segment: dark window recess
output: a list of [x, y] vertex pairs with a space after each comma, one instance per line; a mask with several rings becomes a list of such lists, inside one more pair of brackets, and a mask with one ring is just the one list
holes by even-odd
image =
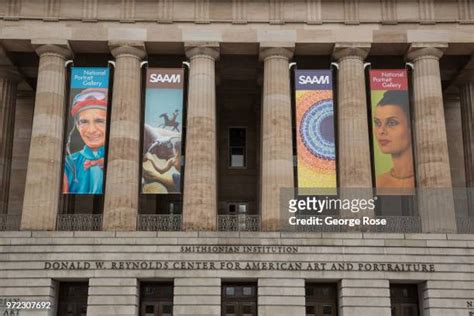
[[234, 168], [242, 168], [246, 167], [246, 128], [229, 128], [229, 167]]
[[86, 316], [87, 314], [88, 283], [89, 282], [61, 282], [59, 285], [59, 290], [58, 311], [58, 316]]
[[337, 284], [319, 283], [307, 283], [305, 287], [306, 313], [304, 313], [308, 316], [337, 316]]
[[376, 210], [375, 208], [376, 215], [387, 216], [414, 216], [416, 213], [416, 195], [378, 195], [378, 198], [376, 202]]
[[419, 311], [418, 288], [416, 284], [390, 284], [391, 310], [391, 316], [419, 316]]
[[222, 286], [222, 298], [221, 315], [226, 316], [257, 316], [257, 285], [253, 283], [224, 283]]
[[182, 212], [182, 202], [169, 202], [168, 205], [168, 213], [171, 214], [181, 214]]
[[169, 316], [173, 315], [173, 284], [168, 282], [164, 283], [160, 282], [143, 282], [140, 287], [140, 316]]
[[229, 215], [237, 215], [248, 214], [248, 205], [247, 203], [239, 202], [233, 202], [228, 204], [228, 211]]

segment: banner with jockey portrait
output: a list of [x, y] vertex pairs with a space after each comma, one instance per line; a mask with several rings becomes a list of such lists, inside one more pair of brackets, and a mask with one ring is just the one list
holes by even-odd
[[182, 68], [175, 69], [165, 68], [148, 68], [146, 75], [146, 88], [145, 105], [142, 166], [142, 194], [162, 194], [181, 193], [181, 156], [183, 105], [184, 72]]
[[104, 189], [104, 166], [107, 119], [109, 76], [109, 69], [105, 67], [71, 67], [70, 98], [68, 114], [68, 131], [65, 149], [63, 184], [63, 194], [102, 194]]

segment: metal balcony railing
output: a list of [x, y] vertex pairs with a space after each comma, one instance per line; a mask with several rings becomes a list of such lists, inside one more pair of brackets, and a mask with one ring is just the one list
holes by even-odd
[[458, 217], [456, 218], [457, 222], [457, 232], [461, 234], [474, 234], [474, 217]]
[[18, 215], [0, 214], [0, 231], [16, 231], [20, 229], [20, 223], [21, 217], [22, 216]]
[[383, 226], [373, 226], [368, 230], [371, 232], [398, 233], [421, 233], [422, 229], [421, 218], [418, 216], [376, 216], [377, 219], [387, 219], [387, 225]]
[[182, 216], [177, 214], [139, 214], [137, 220], [137, 229], [140, 231], [181, 231]]
[[[417, 216], [377, 216], [376, 219], [387, 219], [387, 225], [381, 226], [360, 226], [356, 227], [319, 225], [302, 225], [287, 227], [283, 227], [280, 231], [309, 232], [363, 232], [386, 233], [422, 233], [421, 217]], [[57, 225], [56, 229], [59, 231], [98, 231], [102, 230], [102, 226], [103, 214], [59, 214], [57, 220]], [[137, 229], [141, 231], [182, 231], [182, 214], [140, 214], [137, 219]], [[261, 231], [261, 219], [260, 215], [217, 215], [217, 227], [218, 231]], [[20, 230], [21, 215], [14, 215], [0, 214], [0, 231], [16, 231]], [[457, 217], [457, 233], [464, 234], [474, 234], [474, 217]], [[330, 216], [334, 218], [342, 218], [338, 216]], [[301, 214], [298, 218], [305, 218]]]
[[103, 214], [59, 214], [57, 220], [57, 231], [98, 231], [102, 230], [102, 224]]
[[217, 215], [218, 221], [217, 226], [219, 231], [261, 231], [260, 224], [260, 215], [249, 215], [241, 214], [239, 215]]

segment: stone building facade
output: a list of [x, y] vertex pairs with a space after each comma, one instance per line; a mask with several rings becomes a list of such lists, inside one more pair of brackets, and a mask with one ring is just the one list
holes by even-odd
[[[286, 0], [80, 0], [0, 0], [0, 221], [0, 296], [4, 315], [240, 315], [474, 315], [474, 211], [470, 189], [473, 183], [474, 31], [474, 1], [408, 0]], [[340, 188], [373, 188], [367, 94], [367, 68], [411, 68], [411, 80], [416, 182], [420, 191], [415, 200], [415, 211], [369, 214], [390, 221], [386, 232], [371, 232], [352, 229], [346, 232], [290, 232], [281, 227], [280, 190], [294, 187], [294, 105], [291, 75], [293, 66], [303, 69], [336, 69], [338, 184]], [[113, 69], [105, 192], [102, 196], [65, 196], [60, 193], [65, 135], [69, 64], [77, 66], [108, 66]], [[139, 194], [143, 111], [143, 69], [147, 66], [187, 68], [183, 195], [149, 196]], [[246, 129], [245, 168], [229, 168], [229, 129]], [[9, 310], [6, 304], [16, 300], [52, 303], [49, 309]]]

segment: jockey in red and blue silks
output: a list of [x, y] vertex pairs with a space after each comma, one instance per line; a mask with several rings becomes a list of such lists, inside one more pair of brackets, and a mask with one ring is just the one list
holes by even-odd
[[[84, 194], [103, 194], [105, 145], [107, 110], [107, 89], [85, 89], [75, 96], [71, 110], [71, 116], [74, 117], [74, 127], [70, 132], [66, 148], [67, 154], [65, 161], [64, 168], [63, 193]], [[82, 150], [76, 152], [71, 154], [69, 150], [71, 136], [75, 129], [77, 129], [85, 145]]]

